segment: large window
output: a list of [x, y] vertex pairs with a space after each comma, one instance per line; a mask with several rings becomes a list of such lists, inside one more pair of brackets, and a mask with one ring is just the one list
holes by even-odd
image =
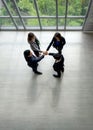
[[32, 30], [30, 29], [35, 30], [81, 30], [84, 22], [90, 0], [0, 0], [0, 30]]

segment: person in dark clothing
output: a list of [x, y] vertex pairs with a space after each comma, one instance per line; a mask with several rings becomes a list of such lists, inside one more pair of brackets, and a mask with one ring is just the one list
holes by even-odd
[[48, 53], [46, 50], [45, 54], [48, 55], [53, 56], [54, 60], [55, 58], [55, 63], [54, 61], [53, 68], [55, 72], [56, 70], [57, 74], [58, 75], [54, 74], [53, 75], [54, 77], [59, 78], [61, 77], [61, 72], [64, 72], [64, 58], [62, 54], [56, 53]]
[[28, 66], [32, 68], [33, 72], [37, 74], [43, 74], [41, 72], [37, 71], [38, 63], [40, 61], [44, 58], [44, 55], [43, 55], [39, 57], [34, 56], [30, 50], [25, 50], [23, 54], [24, 54], [24, 57], [26, 61]]
[[62, 52], [63, 47], [66, 43], [65, 39], [62, 35], [61, 37], [61, 34], [57, 32], [56, 34], [55, 32], [54, 38], [53, 36], [52, 40], [46, 50], [46, 51], [50, 51], [49, 50], [52, 45], [58, 52], [60, 55]]

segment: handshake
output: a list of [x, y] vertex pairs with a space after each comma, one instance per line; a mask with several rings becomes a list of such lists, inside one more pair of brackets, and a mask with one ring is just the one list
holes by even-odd
[[42, 51], [43, 55], [48, 55], [48, 51]]

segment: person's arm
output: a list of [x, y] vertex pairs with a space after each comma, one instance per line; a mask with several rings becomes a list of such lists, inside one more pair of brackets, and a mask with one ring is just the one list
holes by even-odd
[[61, 41], [63, 46], [66, 44], [66, 41], [64, 37], [63, 36], [61, 40], [63, 41]]
[[54, 37], [48, 46], [46, 50], [47, 52], [49, 50], [54, 41]]
[[53, 56], [57, 55], [55, 54], [57, 53], [48, 53], [48, 55]]
[[41, 61], [44, 57], [44, 55], [43, 55], [39, 57], [34, 57], [33, 60], [33, 62], [37, 62]]
[[61, 56], [61, 54], [57, 53], [49, 53], [48, 55], [55, 57], [53, 58], [55, 59], [59, 59]]

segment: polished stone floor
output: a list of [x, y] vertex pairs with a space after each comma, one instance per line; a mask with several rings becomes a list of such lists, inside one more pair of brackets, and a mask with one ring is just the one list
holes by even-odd
[[[54, 60], [51, 56], [46, 56], [39, 64], [38, 69], [43, 72], [43, 75], [35, 75], [29, 67], [27, 66], [23, 56], [23, 51], [30, 48], [27, 42], [27, 36], [28, 32], [0, 32], [0, 130], [93, 130], [93, 34], [89, 34], [78, 31], [74, 31], [70, 32], [69, 31], [60, 33], [65, 37], [67, 43], [64, 47], [63, 52], [65, 59], [65, 71], [61, 78], [57, 79], [52, 76], [55, 72], [54, 72], [52, 67]], [[40, 41], [41, 43], [41, 50], [45, 50], [50, 42], [55, 32], [50, 32], [34, 32]], [[52, 46], [49, 52], [57, 52]]]

